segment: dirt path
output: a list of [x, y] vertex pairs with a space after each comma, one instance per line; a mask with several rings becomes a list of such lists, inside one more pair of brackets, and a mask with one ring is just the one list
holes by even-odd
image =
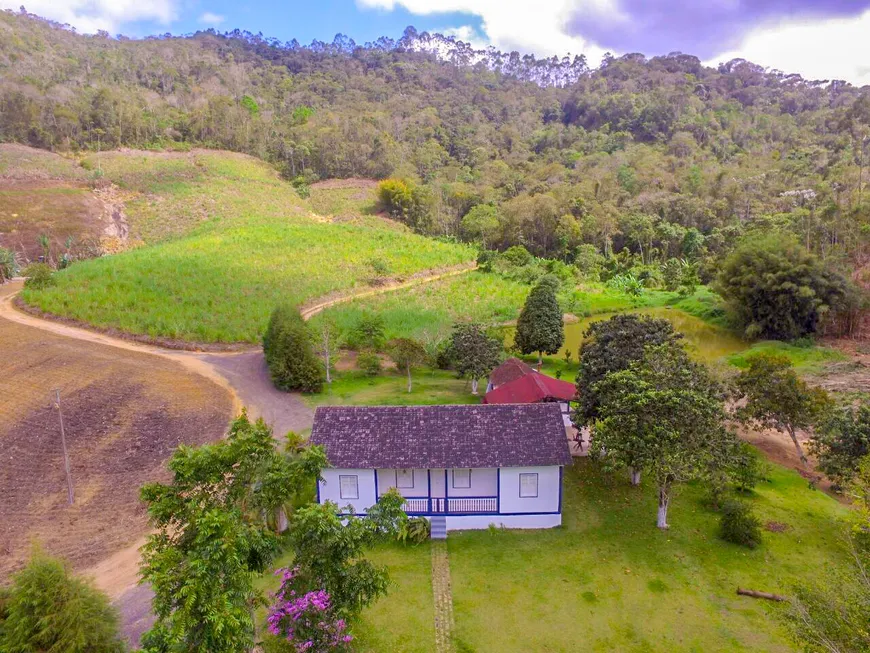
[[404, 282], [397, 282], [358, 292], [340, 295], [321, 300], [311, 305], [305, 306], [300, 311], [303, 319], [307, 320], [326, 309], [335, 305], [399, 290], [405, 289], [451, 277], [461, 275], [477, 269], [477, 263], [461, 266], [444, 272], [416, 277]]
[[[116, 337], [84, 328], [35, 316], [17, 309], [13, 302], [24, 281], [17, 279], [0, 287], [0, 319], [41, 330], [55, 335], [122, 350], [149, 354], [177, 362], [189, 371], [202, 376], [226, 390], [231, 395], [234, 415], [246, 406], [252, 418], [262, 418], [273, 427], [276, 435], [283, 436], [288, 430], [301, 431], [311, 427], [314, 412], [296, 395], [279, 391], [273, 386], [261, 351], [222, 352], [214, 353], [178, 350]], [[138, 585], [139, 550], [144, 539], [117, 552], [85, 571], [85, 575], [93, 577], [97, 586], [108, 594], [121, 613], [125, 635], [135, 643], [154, 621], [150, 610], [152, 594], [150, 587]], [[472, 265], [355, 293], [338, 296], [319, 301], [303, 310], [303, 318], [307, 320], [333, 305], [415, 286], [466, 273], [477, 267]]]

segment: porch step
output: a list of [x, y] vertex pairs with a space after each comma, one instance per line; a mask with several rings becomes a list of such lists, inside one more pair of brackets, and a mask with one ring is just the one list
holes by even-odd
[[443, 540], [447, 538], [446, 520], [446, 516], [432, 516], [430, 521], [431, 523], [430, 537], [434, 540]]

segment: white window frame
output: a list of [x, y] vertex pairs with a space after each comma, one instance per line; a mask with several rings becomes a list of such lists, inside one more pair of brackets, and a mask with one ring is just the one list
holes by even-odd
[[[539, 494], [539, 473], [519, 473], [519, 498], [538, 498]], [[528, 493], [528, 489], [524, 492], [523, 484], [524, 486], [524, 479], [534, 479], [534, 494]]]
[[[413, 469], [396, 469], [396, 488], [401, 489], [413, 489], [415, 486], [415, 477]], [[403, 483], [408, 478], [405, 475], [401, 483], [399, 474], [400, 472], [405, 473], [410, 475], [410, 485]]]
[[[470, 489], [472, 486], [472, 482], [471, 478], [472, 470], [470, 469], [464, 470], [466, 469], [453, 469], [451, 471], [452, 489]], [[467, 485], [458, 485], [457, 483], [456, 472], [458, 471], [462, 472], [466, 471], [468, 472], [467, 479]]]
[[[343, 500], [354, 500], [359, 499], [359, 479], [358, 475], [339, 475], [339, 488], [340, 498]], [[345, 479], [352, 479], [354, 484], [354, 491], [351, 493], [355, 496], [350, 496], [351, 492], [346, 492], [344, 487]]]

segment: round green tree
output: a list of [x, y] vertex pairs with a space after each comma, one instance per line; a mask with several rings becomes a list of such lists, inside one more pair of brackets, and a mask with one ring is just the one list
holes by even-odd
[[837, 308], [846, 300], [849, 289], [847, 280], [834, 271], [829, 269], [818, 259], [793, 241], [774, 236], [745, 242], [724, 260], [717, 281], [717, 290], [727, 301], [747, 336], [786, 340], [793, 339], [816, 333], [824, 316]]

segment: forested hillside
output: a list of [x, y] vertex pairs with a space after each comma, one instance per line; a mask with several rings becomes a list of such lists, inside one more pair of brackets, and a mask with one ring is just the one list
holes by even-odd
[[723, 253], [742, 233], [754, 229], [787, 231], [818, 255], [857, 262], [867, 242], [870, 199], [862, 188], [870, 133], [870, 90], [835, 81], [808, 81], [737, 59], [712, 70], [684, 53], [648, 59], [638, 54], [606, 59], [600, 68], [590, 70], [582, 58], [559, 60], [475, 51], [452, 40], [408, 30], [402, 39], [358, 46], [345, 37], [305, 47], [238, 32], [136, 40], [81, 35], [32, 16], [7, 12], [0, 15], [0, 140], [58, 150], [140, 148], [219, 147], [249, 153], [271, 161], [300, 188], [318, 178], [357, 176], [406, 178], [406, 203], [391, 207], [420, 231], [472, 240], [502, 249], [520, 243], [537, 255], [582, 261], [621, 251], [639, 265], [676, 257], [699, 258]]

